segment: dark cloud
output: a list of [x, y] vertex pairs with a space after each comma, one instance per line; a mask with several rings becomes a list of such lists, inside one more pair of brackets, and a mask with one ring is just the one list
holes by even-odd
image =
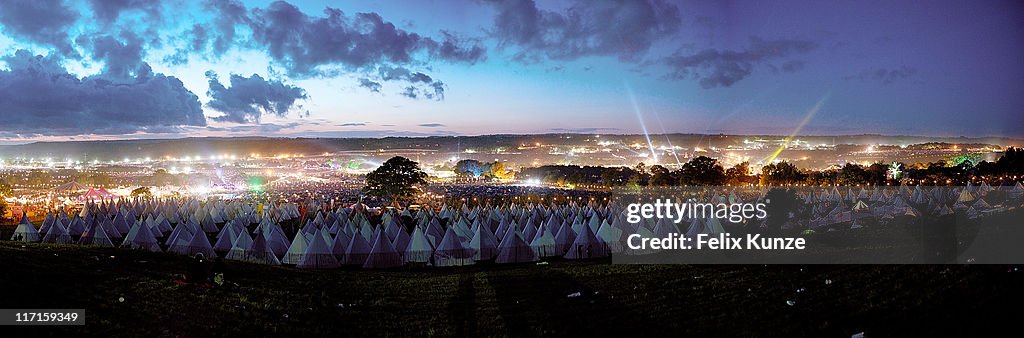
[[13, 37], [24, 38], [34, 43], [45, 46], [51, 46], [55, 48], [64, 56], [78, 56], [72, 45], [67, 31], [69, 27], [79, 18], [78, 14], [60, 0], [36, 0], [16, 1], [0, 1], [0, 24], [5, 32]]
[[188, 61], [188, 54], [208, 49], [215, 58], [233, 48], [264, 50], [275, 64], [280, 65], [291, 78], [330, 77], [347, 71], [364, 75], [358, 79], [358, 86], [373, 92], [381, 92], [385, 81], [399, 81], [416, 88], [401, 92], [406, 97], [444, 99], [445, 84], [422, 72], [411, 72], [405, 67], [411, 65], [423, 65], [432, 60], [470, 64], [486, 59], [486, 50], [479, 39], [463, 37], [449, 31], [441, 31], [439, 40], [400, 28], [375, 13], [361, 13], [349, 14], [335, 8], [327, 7], [320, 16], [307, 14], [288, 2], [276, 1], [264, 8], [250, 8], [235, 0], [209, 1], [206, 7], [215, 13], [213, 22], [203, 25], [197, 25], [188, 30], [188, 50], [181, 50], [165, 58], [168, 62], [180, 64]]
[[230, 76], [230, 89], [224, 86], [213, 71], [207, 71], [206, 74], [210, 87], [207, 93], [212, 99], [206, 106], [225, 114], [218, 117], [213, 117], [213, 120], [240, 123], [259, 123], [261, 117], [264, 113], [283, 117], [296, 105], [296, 101], [308, 98], [305, 92], [302, 88], [285, 84], [278, 80], [266, 80], [256, 74], [246, 77], [234, 74]]
[[439, 81], [435, 81], [430, 84], [430, 86], [433, 90], [432, 95], [428, 93], [427, 96], [429, 98], [439, 100], [444, 100], [445, 96], [446, 85]]
[[190, 42], [190, 47], [194, 50], [201, 50], [206, 42], [209, 38], [208, 31], [206, 27], [202, 25], [198, 24], [193, 24], [187, 35], [191, 37]]
[[[382, 81], [399, 81], [408, 84], [400, 94], [404, 96], [415, 99], [421, 96], [428, 99], [443, 100], [446, 87], [443, 82], [435, 80], [430, 76], [421, 72], [415, 72], [403, 67], [395, 67], [385, 65], [378, 67], [378, 78]], [[368, 88], [375, 92], [379, 91], [379, 83], [367, 80], [371, 83], [363, 84], [364, 79], [360, 79], [360, 86]]]
[[431, 54], [443, 60], [467, 63], [471, 64], [482, 61], [486, 59], [486, 50], [482, 45], [479, 39], [464, 38], [447, 31], [441, 31], [444, 37], [443, 41], [439, 42], [429, 39], [425, 39], [424, 42]]
[[555, 132], [574, 133], [589, 133], [610, 132], [619, 131], [619, 128], [595, 127], [585, 127], [581, 128], [551, 128], [550, 130]]
[[79, 38], [80, 43], [88, 46], [93, 59], [104, 62], [104, 67], [103, 72], [105, 76], [115, 79], [127, 79], [136, 76], [139, 71], [144, 68], [143, 58], [145, 51], [142, 39], [131, 32], [123, 32], [121, 35], [123, 42], [111, 36], [107, 35], [95, 37], [91, 39]]
[[445, 127], [447, 125], [440, 123], [426, 123], [424, 124], [419, 124], [418, 126], [422, 127], [435, 128], [441, 127]]
[[412, 74], [411, 74], [409, 78], [409, 81], [414, 83], [418, 82], [423, 83], [429, 83], [433, 82], [432, 78], [424, 73], [417, 72]]
[[406, 97], [413, 99], [417, 99], [419, 95], [419, 89], [413, 86], [406, 86], [400, 94]]
[[62, 67], [58, 56], [38, 56], [24, 50], [19, 50], [15, 54], [3, 58], [9, 69], [0, 71], [0, 100], [3, 104], [3, 121], [0, 125], [0, 132], [25, 136], [38, 135], [127, 134], [138, 132], [167, 132], [176, 130], [183, 126], [205, 126], [206, 122], [197, 96], [185, 88], [180, 80], [174, 77], [152, 72], [148, 64], [142, 63], [133, 76], [116, 80], [101, 75], [79, 78], [69, 73]]
[[[423, 61], [418, 55], [450, 62], [473, 63], [483, 60], [486, 51], [478, 41], [461, 38], [443, 31], [444, 38], [440, 41], [398, 28], [392, 23], [385, 20], [377, 13], [358, 13], [350, 16], [338, 9], [329, 7], [323, 10], [323, 16], [309, 16], [290, 3], [281, 1], [273, 2], [266, 8], [245, 9], [244, 5], [234, 1], [220, 1], [207, 5], [218, 14], [215, 22], [216, 36], [212, 41], [214, 52], [223, 52], [236, 43], [265, 50], [274, 61], [284, 66], [290, 76], [307, 77], [329, 75], [338, 70], [367, 70], [381, 64], [409, 64]], [[236, 29], [240, 26], [251, 31], [251, 41], [238, 41]]]
[[679, 30], [681, 22], [679, 9], [675, 5], [659, 0], [577, 1], [564, 13], [538, 9], [533, 0], [488, 0], [496, 9], [494, 25], [491, 35], [499, 40], [500, 46], [516, 46], [519, 50], [514, 59], [523, 62], [537, 62], [544, 58], [560, 60], [571, 60], [587, 56], [614, 56], [623, 61], [635, 61], [645, 54], [656, 41], [671, 35]]
[[378, 93], [382, 90], [382, 85], [378, 82], [365, 78], [360, 78], [359, 81], [359, 86], [365, 88], [366, 88], [372, 92], [374, 92]]
[[[684, 54], [677, 52], [661, 61], [670, 67], [671, 71], [666, 77], [672, 79], [698, 79], [701, 86], [706, 89], [718, 87], [728, 87], [749, 76], [757, 65], [767, 64], [771, 61], [798, 53], [806, 53], [818, 47], [816, 42], [801, 40], [767, 40], [752, 37], [750, 45], [746, 50], [735, 51], [731, 50], [708, 49], [692, 54]], [[797, 66], [790, 64], [788, 68], [795, 71]]]
[[365, 126], [369, 124], [365, 122], [350, 122], [352, 123], [348, 123], [336, 124], [336, 126], [343, 127], [344, 127]]
[[857, 74], [844, 77], [844, 79], [849, 80], [874, 81], [883, 83], [884, 84], [890, 84], [897, 81], [905, 80], [914, 76], [917, 74], [917, 69], [910, 67], [904, 65], [898, 68], [889, 69], [885, 68], [869, 69]]
[[89, 4], [97, 20], [101, 23], [108, 25], [117, 21], [123, 12], [138, 11], [145, 13], [147, 16], [147, 20], [158, 20], [162, 18], [162, 14], [161, 2], [158, 0], [90, 0]]
[[[181, 48], [171, 54], [164, 57], [163, 61], [172, 65], [182, 65], [188, 63], [191, 55], [192, 54], [197, 51], [201, 51], [210, 40], [209, 30], [205, 26], [198, 24], [194, 24], [191, 28], [187, 30], [182, 38], [187, 45], [187, 48]], [[204, 57], [203, 57], [203, 59], [209, 59]]]
[[[379, 78], [384, 81], [394, 81], [399, 80], [412, 82], [413, 72], [403, 67], [394, 67], [385, 65], [378, 68]], [[427, 77], [428, 83], [430, 78]], [[416, 74], [422, 74], [421, 72]]]
[[[246, 7], [241, 3], [235, 0], [211, 0], [207, 2], [206, 7], [215, 13], [215, 19], [212, 24], [215, 31], [216, 35], [210, 37], [211, 51], [217, 55], [223, 54], [235, 45], [236, 41], [236, 26], [250, 23]], [[193, 35], [193, 45], [205, 45], [207, 41], [208, 32], [204, 29], [201, 36]]]

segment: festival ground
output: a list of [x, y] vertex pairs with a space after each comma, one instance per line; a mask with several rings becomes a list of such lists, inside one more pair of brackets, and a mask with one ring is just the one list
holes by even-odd
[[21, 327], [22, 332], [35, 334], [109, 336], [230, 336], [271, 334], [289, 336], [334, 334], [389, 336], [431, 335], [444, 336], [630, 335], [663, 333], [703, 336], [848, 336], [861, 332], [887, 336], [936, 334], [944, 336], [976, 335], [985, 330], [1008, 328], [1018, 320], [1019, 304], [1024, 298], [1024, 267], [995, 265], [842, 266], [612, 265], [607, 261], [553, 261], [548, 264], [488, 265], [440, 269], [406, 268], [391, 270], [344, 270], [311, 271], [227, 261], [224, 286], [209, 286], [180, 283], [191, 259], [181, 256], [126, 250], [0, 241], [0, 271], [17, 272], [0, 274], [0, 305], [5, 308], [87, 308], [85, 327]]

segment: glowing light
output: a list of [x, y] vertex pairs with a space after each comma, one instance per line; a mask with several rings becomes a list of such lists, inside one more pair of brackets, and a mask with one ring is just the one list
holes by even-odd
[[634, 94], [632, 89], [628, 82], [626, 82], [625, 85], [635, 113], [644, 135], [651, 152], [654, 155], [653, 160], [656, 164], [657, 160], [657, 156], [652, 142], [648, 131], [644, 121]]
[[816, 114], [819, 111], [830, 96], [830, 93], [826, 93], [808, 112], [802, 121], [797, 126], [793, 132], [783, 140], [783, 142], [777, 150], [763, 161], [765, 163], [770, 163], [775, 160], [782, 151], [785, 150], [789, 143], [802, 129]]

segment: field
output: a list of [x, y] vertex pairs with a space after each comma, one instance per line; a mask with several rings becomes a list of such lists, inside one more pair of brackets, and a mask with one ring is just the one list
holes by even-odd
[[386, 336], [434, 335], [443, 336], [633, 335], [662, 333], [699, 336], [846, 336], [861, 332], [883, 336], [908, 334], [954, 336], [1007, 327], [1019, 320], [1024, 274], [1017, 266], [920, 265], [916, 266], [796, 265], [611, 265], [607, 261], [573, 262], [557, 261], [541, 265], [485, 266], [445, 269], [409, 268], [384, 271], [345, 270], [315, 271], [227, 262], [224, 287], [177, 283], [188, 267], [189, 258], [124, 250], [7, 242], [0, 242], [0, 308], [86, 308], [85, 327], [4, 327], [0, 331], [28, 334], [109, 336], [114, 335], [143, 336], [335, 335]]

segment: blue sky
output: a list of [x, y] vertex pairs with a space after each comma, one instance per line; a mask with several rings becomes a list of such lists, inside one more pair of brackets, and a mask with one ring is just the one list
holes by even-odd
[[1013, 1], [775, 1], [490, 1], [174, 1], [120, 0], [70, 1], [0, 2], [0, 138], [6, 141], [217, 136], [301, 136], [470, 135], [504, 133], [639, 133], [642, 119], [650, 132], [769, 134], [904, 134], [946, 136], [1024, 136], [1024, 46], [1024, 5]]

